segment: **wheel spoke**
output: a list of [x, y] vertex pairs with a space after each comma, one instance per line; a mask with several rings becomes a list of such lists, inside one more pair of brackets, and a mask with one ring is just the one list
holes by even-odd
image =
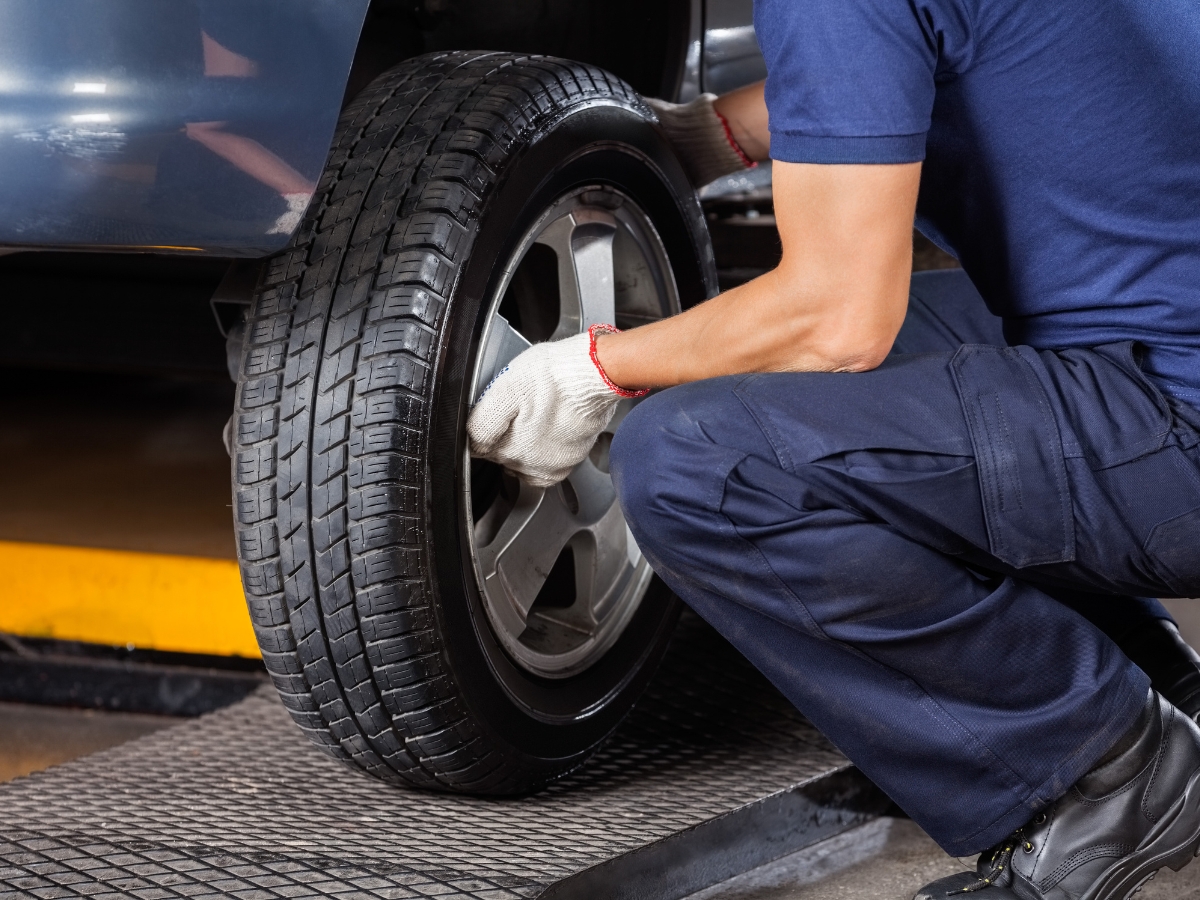
[[579, 512], [574, 516], [580, 528], [584, 528], [600, 520], [604, 515], [616, 502], [616, 494], [610, 476], [600, 471], [590, 460], [586, 459], [573, 469], [566, 480]]
[[[589, 552], [579, 552], [576, 557], [577, 589], [576, 603], [565, 612], [569, 618], [592, 629], [607, 617], [632, 574], [631, 561], [640, 560], [640, 553], [633, 544], [633, 554], [627, 542], [631, 537], [619, 506], [614, 503], [600, 519], [586, 529], [590, 538], [585, 542]], [[581, 546], [585, 543], [577, 539], [576, 544]]]
[[530, 342], [514, 328], [510, 324], [503, 316], [496, 313], [485, 338], [486, 343], [482, 352], [478, 382], [481, 393], [508, 363], [521, 352], [531, 346]]
[[569, 608], [547, 610], [543, 615], [561, 623], [592, 632], [608, 612], [629, 574], [629, 564], [640, 560], [640, 552], [626, 540], [629, 534], [609, 476], [602, 472], [588, 459], [573, 470], [562, 489], [574, 513], [571, 519], [572, 531], [569, 541], [575, 554], [576, 600]]
[[[581, 332], [594, 324], [612, 324], [615, 316], [615, 294], [613, 254], [615, 226], [610, 215], [596, 213], [594, 221], [580, 222], [572, 238], [574, 268], [582, 313]], [[574, 217], [579, 220], [582, 214], [577, 212]]]
[[[562, 484], [545, 490], [521, 483], [518, 496], [492, 540], [477, 550], [486, 586], [506, 599], [504, 615], [511, 625], [524, 627], [536, 598], [563, 549], [571, 542], [576, 552], [576, 602], [568, 609], [555, 611], [560, 617], [595, 624], [631, 560], [626, 528], [610, 478], [585, 459]], [[476, 526], [479, 538], [493, 530], [492, 513], [500, 510], [489, 510]]]
[[503, 616], [519, 633], [524, 627], [531, 607], [563, 548], [580, 529], [573, 513], [568, 507], [561, 486], [544, 489], [522, 483], [517, 500], [495, 537], [489, 544], [477, 550], [486, 589], [507, 600], [502, 609]]
[[536, 241], [554, 249], [558, 259], [560, 310], [559, 323], [550, 339], [555, 340], [584, 331], [593, 324], [612, 324], [615, 316], [615, 282], [613, 260], [613, 245], [617, 224], [613, 216], [604, 210], [580, 208], [554, 222], [542, 232]]

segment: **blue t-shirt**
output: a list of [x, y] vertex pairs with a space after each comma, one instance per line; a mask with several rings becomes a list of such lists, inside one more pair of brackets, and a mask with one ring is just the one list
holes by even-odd
[[756, 0], [756, 31], [767, 62], [772, 158], [813, 163], [901, 163], [925, 160], [916, 222], [922, 232], [957, 256], [995, 314], [1003, 317], [1007, 340], [1045, 349], [1136, 340], [1146, 345], [1145, 371], [1167, 392], [1200, 407], [1200, 0]]

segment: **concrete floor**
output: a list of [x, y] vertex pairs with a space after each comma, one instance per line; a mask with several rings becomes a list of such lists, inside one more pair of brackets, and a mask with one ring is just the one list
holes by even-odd
[[1177, 621], [1182, 636], [1194, 647], [1200, 648], [1200, 600], [1164, 600], [1163, 603]]
[[0, 703], [0, 783], [118, 745], [169, 726], [177, 720], [164, 717]]

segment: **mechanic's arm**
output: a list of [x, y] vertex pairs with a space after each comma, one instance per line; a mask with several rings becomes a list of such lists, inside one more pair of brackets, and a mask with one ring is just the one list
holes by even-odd
[[775, 371], [862, 371], [878, 366], [890, 350], [906, 312], [912, 257], [912, 232], [921, 165], [818, 165], [775, 162], [773, 176], [774, 205], [783, 251], [779, 267], [677, 316], [619, 334], [600, 335], [595, 342], [598, 360], [612, 382], [626, 389], [661, 387], [728, 374]]
[[891, 348], [906, 311], [911, 265], [911, 238], [921, 165], [818, 165], [774, 163], [774, 200], [783, 253], [779, 268], [674, 317], [619, 334], [583, 334], [559, 341], [538, 344], [520, 354], [496, 377], [472, 410], [466, 425], [472, 454], [504, 465], [532, 484], [547, 486], [562, 480], [584, 459], [611, 418], [619, 400], [635, 391], [735, 373], [778, 371], [858, 372], [879, 366]]

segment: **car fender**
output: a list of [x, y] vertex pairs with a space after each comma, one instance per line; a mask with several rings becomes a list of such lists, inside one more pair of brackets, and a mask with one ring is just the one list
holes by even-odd
[[259, 257], [286, 246], [327, 159], [369, 0], [193, 0], [165, 3], [160, 0], [8, 0], [0, 6], [0, 246], [11, 248], [117, 249]]

